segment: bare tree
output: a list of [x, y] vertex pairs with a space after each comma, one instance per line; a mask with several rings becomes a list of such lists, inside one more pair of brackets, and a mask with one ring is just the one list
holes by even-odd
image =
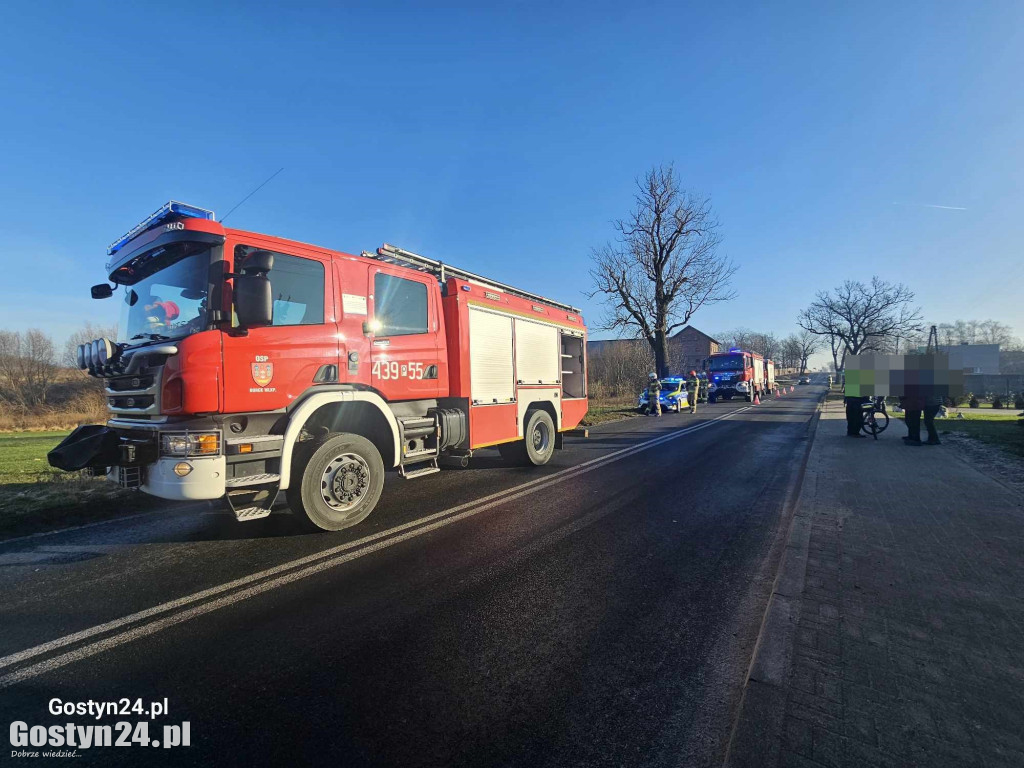
[[30, 407], [45, 404], [49, 390], [55, 379], [58, 371], [55, 361], [55, 351], [52, 339], [39, 329], [31, 329], [24, 333], [0, 330], [0, 381], [6, 398], [23, 407]]
[[742, 349], [751, 349], [756, 335], [756, 332], [744, 327], [740, 327], [721, 332], [715, 335], [725, 349], [735, 348]]
[[783, 369], [795, 369], [800, 365], [801, 352], [800, 343], [796, 334], [790, 334], [780, 342], [779, 366]]
[[765, 333], [754, 333], [750, 341], [749, 350], [760, 354], [765, 358], [774, 360], [780, 347], [779, 339], [773, 334], [769, 332]]
[[936, 325], [940, 346], [955, 346], [961, 344], [998, 344], [1006, 349], [1016, 343], [1012, 326], [990, 319], [982, 321], [973, 320], [929, 323], [924, 325], [921, 332], [904, 339], [907, 343], [907, 348], [926, 345], [927, 335], [923, 330], [931, 325]]
[[984, 321], [979, 324], [979, 342], [986, 344], [999, 344], [1002, 346], [1010, 346], [1014, 344], [1013, 328], [1005, 324], [990, 319]]
[[82, 328], [75, 332], [66, 340], [60, 360], [62, 366], [78, 369], [76, 354], [78, 346], [100, 338], [117, 339], [117, 326], [106, 326], [94, 325], [91, 321], [87, 321]]
[[802, 375], [807, 369], [809, 357], [815, 353], [820, 347], [821, 339], [817, 336], [803, 328], [800, 333], [794, 336], [797, 361]]
[[819, 292], [810, 306], [799, 315], [798, 324], [806, 331], [829, 339], [836, 371], [842, 368], [847, 354], [855, 355], [867, 351], [871, 351], [885, 339], [898, 336], [906, 337], [919, 331], [922, 325], [920, 311], [910, 306], [914, 298], [913, 291], [901, 284], [892, 284], [875, 276], [870, 285], [848, 280], [832, 291]]
[[[799, 317], [798, 322], [802, 329], [819, 336], [827, 338], [833, 362], [833, 370], [837, 372], [843, 369], [847, 349], [841, 335], [840, 317], [826, 304], [816, 304], [803, 311]], [[812, 326], [817, 330], [811, 330]]]
[[594, 250], [591, 274], [596, 286], [590, 297], [602, 294], [610, 311], [603, 325], [604, 329], [628, 332], [647, 341], [654, 353], [657, 372], [661, 377], [668, 373], [668, 339], [672, 332], [686, 325], [699, 307], [735, 298], [728, 285], [737, 267], [717, 253], [720, 240], [717, 221], [713, 215], [709, 199], [682, 191], [670, 166], [654, 168], [637, 184], [636, 206], [627, 219], [616, 220], [613, 225], [618, 234], [617, 241]]

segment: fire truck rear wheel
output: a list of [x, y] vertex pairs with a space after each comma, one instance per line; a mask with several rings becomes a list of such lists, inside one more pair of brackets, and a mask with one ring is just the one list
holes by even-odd
[[518, 465], [534, 465], [539, 466], [547, 463], [553, 454], [556, 433], [553, 420], [546, 410], [534, 409], [528, 412], [524, 429], [525, 440], [499, 445], [499, 451], [503, 459], [510, 463]]
[[307, 527], [329, 531], [336, 531], [358, 524], [372, 512], [380, 497], [384, 481], [384, 468], [382, 459], [376, 447], [367, 439], [353, 434], [333, 434], [313, 449], [300, 452], [293, 467], [293, 482], [287, 492], [288, 502], [293, 512]]
[[553, 454], [556, 434], [554, 423], [550, 415], [546, 410], [535, 409], [528, 413], [526, 423], [524, 428], [526, 456], [529, 463], [539, 466], [547, 463]]

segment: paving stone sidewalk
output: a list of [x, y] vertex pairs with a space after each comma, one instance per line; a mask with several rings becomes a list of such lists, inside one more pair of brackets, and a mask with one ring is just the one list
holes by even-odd
[[910, 447], [903, 444], [904, 425], [896, 420], [879, 440], [846, 438], [841, 402], [825, 405], [810, 454], [781, 581], [768, 616], [727, 761], [732, 766], [1024, 766], [1024, 498], [960, 460], [953, 445]]

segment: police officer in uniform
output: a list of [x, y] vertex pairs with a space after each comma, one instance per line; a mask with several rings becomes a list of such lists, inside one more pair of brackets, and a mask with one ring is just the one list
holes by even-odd
[[656, 373], [652, 372], [649, 374], [648, 395], [648, 415], [661, 416], [660, 398], [661, 385]]
[[687, 396], [691, 414], [695, 414], [697, 409], [697, 405], [700, 389], [700, 381], [695, 371], [691, 370], [687, 379]]

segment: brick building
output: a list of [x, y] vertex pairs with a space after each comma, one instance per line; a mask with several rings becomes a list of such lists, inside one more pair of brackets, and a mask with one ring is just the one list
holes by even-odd
[[672, 337], [670, 357], [679, 360], [678, 369], [682, 373], [692, 370], [701, 370], [703, 360], [711, 354], [719, 352], [721, 343], [690, 325], [689, 324]]

